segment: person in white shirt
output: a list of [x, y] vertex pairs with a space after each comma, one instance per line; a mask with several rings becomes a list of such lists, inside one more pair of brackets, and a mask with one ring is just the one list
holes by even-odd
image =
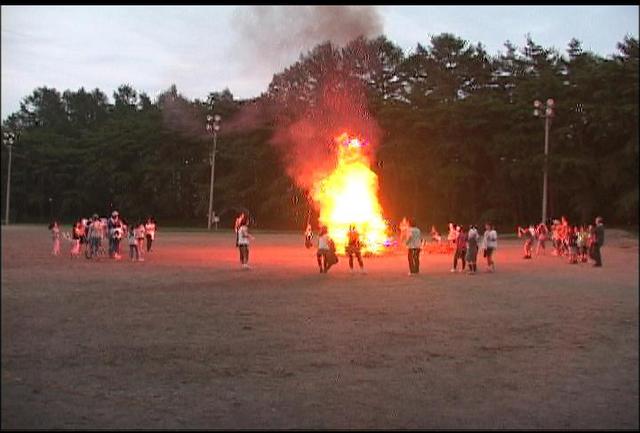
[[49, 229], [50, 229], [52, 233], [53, 245], [52, 253], [55, 257], [56, 256], [60, 255], [60, 242], [61, 232], [58, 224], [57, 221], [54, 221], [50, 224]]
[[330, 239], [328, 233], [327, 227], [322, 226], [324, 227], [320, 227], [318, 238], [318, 247], [316, 255], [318, 265], [321, 273], [326, 273], [330, 267], [328, 263], [328, 256], [330, 253]]
[[137, 248], [139, 257], [139, 261], [144, 261], [144, 251], [145, 231], [145, 227], [143, 223], [139, 222], [133, 226], [134, 233], [137, 244]]
[[419, 257], [422, 243], [422, 238], [420, 229], [416, 225], [414, 219], [409, 219], [409, 223], [408, 238], [406, 244], [408, 249], [409, 275], [418, 274], [420, 265], [419, 261]]
[[249, 269], [248, 261], [249, 259], [249, 241], [254, 238], [248, 231], [248, 218], [243, 213], [242, 219], [238, 222], [237, 235], [237, 243], [239, 250], [240, 254], [240, 258], [242, 269]]
[[493, 259], [493, 255], [497, 247], [497, 233], [491, 224], [487, 222], [485, 225], [485, 231], [483, 237], [483, 241], [484, 255], [487, 260], [488, 272], [495, 272], [495, 264]]
[[155, 239], [155, 233], [157, 229], [155, 221], [153, 217], [149, 217], [144, 225], [146, 241], [147, 241], [146, 246], [146, 251], [149, 252], [151, 251], [152, 243]]

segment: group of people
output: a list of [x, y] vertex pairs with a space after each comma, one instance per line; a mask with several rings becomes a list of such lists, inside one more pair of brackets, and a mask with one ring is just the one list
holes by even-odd
[[524, 259], [532, 259], [533, 242], [537, 240], [535, 255], [546, 254], [546, 241], [551, 238], [553, 250], [552, 254], [559, 257], [563, 256], [568, 257], [569, 264], [586, 263], [590, 257], [594, 262], [593, 266], [598, 267], [602, 266], [601, 248], [604, 243], [604, 225], [603, 218], [599, 216], [595, 219], [595, 223], [588, 225], [584, 224], [571, 226], [566, 217], [562, 216], [560, 220], [555, 219], [550, 222], [550, 229], [544, 221], [536, 226], [532, 224], [525, 228], [517, 227], [518, 236], [524, 240], [523, 248], [524, 252]]
[[[450, 232], [447, 238], [451, 245], [454, 252], [452, 272], [458, 272], [458, 263], [461, 262], [461, 272], [467, 268], [469, 274], [475, 274], [477, 270], [477, 256], [481, 249], [487, 264], [487, 272], [495, 272], [494, 254], [498, 245], [498, 237], [497, 232], [491, 223], [487, 222], [484, 227], [484, 231], [481, 236], [476, 225], [471, 224], [465, 229], [462, 225], [450, 223]], [[403, 219], [400, 225], [400, 239], [407, 248], [407, 256], [409, 268], [409, 275], [418, 274], [420, 269], [420, 254], [424, 242], [421, 231], [412, 219]], [[327, 227], [321, 226], [317, 239], [316, 259], [320, 273], [327, 273], [329, 269], [339, 261], [337, 257], [335, 244], [329, 235]], [[354, 265], [354, 257], [358, 262], [360, 273], [365, 273], [364, 264], [362, 257], [362, 243], [355, 225], [351, 225], [347, 233], [347, 240], [345, 250], [351, 273], [355, 272]], [[245, 215], [241, 214], [236, 221], [235, 227], [236, 235], [236, 245], [240, 251], [240, 259], [242, 268], [248, 268], [248, 256], [249, 240], [253, 238], [248, 232], [248, 221]], [[304, 241], [306, 248], [311, 248], [313, 244], [313, 232], [310, 224], [307, 224]]]
[[151, 252], [157, 229], [155, 218], [150, 216], [143, 222], [142, 220], [130, 225], [126, 220], [120, 217], [119, 212], [115, 209], [108, 218], [94, 214], [91, 219], [83, 218], [77, 220], [73, 225], [70, 233], [62, 232], [59, 223], [54, 220], [50, 225], [53, 241], [52, 255], [60, 255], [60, 241], [62, 237], [71, 241], [70, 257], [75, 258], [79, 257], [84, 246], [86, 259], [96, 258], [107, 254], [103, 246], [103, 240], [108, 240], [108, 257], [117, 260], [121, 260], [120, 245], [122, 240], [126, 238], [129, 248], [129, 256], [131, 261], [144, 261], [144, 244], [146, 238], [146, 252]]
[[[132, 261], [144, 261], [144, 243], [146, 238], [146, 252], [151, 252], [157, 229], [156, 222], [153, 216], [132, 225], [120, 217], [118, 211], [113, 211], [109, 218], [101, 218], [95, 213], [91, 219], [80, 219], [73, 224], [71, 235], [62, 232], [57, 221], [52, 222], [50, 226], [53, 242], [52, 255], [60, 255], [60, 238], [65, 237], [72, 241], [70, 257], [78, 257], [84, 244], [87, 258], [99, 257], [103, 250], [102, 241], [108, 239], [108, 253], [110, 258], [121, 259], [120, 242], [126, 238], [129, 246], [129, 256]], [[551, 238], [554, 256], [569, 256], [569, 263], [587, 262], [589, 256], [597, 267], [603, 266], [600, 249], [604, 243], [604, 226], [602, 217], [596, 217], [594, 225], [571, 226], [564, 215], [560, 220], [553, 220], [549, 229], [545, 223], [517, 228], [518, 236], [524, 240], [524, 259], [532, 259], [533, 242], [537, 240], [536, 255], [546, 253], [546, 239]], [[477, 255], [481, 249], [486, 260], [488, 272], [495, 272], [494, 254], [497, 248], [498, 235], [492, 223], [486, 222], [482, 236], [473, 223], [466, 228], [459, 224], [449, 223], [449, 232], [447, 240], [453, 252], [452, 273], [458, 272], [458, 263], [462, 264], [460, 270], [474, 275], [477, 271]], [[409, 270], [409, 275], [419, 274], [420, 266], [420, 253], [424, 243], [420, 230], [412, 219], [403, 219], [400, 225], [400, 240], [406, 245]], [[316, 259], [320, 273], [327, 273], [332, 266], [338, 263], [335, 244], [329, 235], [327, 227], [320, 227], [317, 243]], [[249, 269], [249, 244], [254, 238], [248, 231], [249, 217], [242, 212], [235, 221], [236, 245], [239, 250], [242, 269]], [[360, 273], [365, 273], [360, 234], [354, 224], [348, 230], [345, 250], [351, 272], [355, 272], [354, 259], [358, 262]], [[313, 245], [313, 232], [309, 223], [305, 232], [305, 246], [310, 249]]]
[[494, 254], [498, 245], [498, 237], [497, 232], [491, 223], [487, 222], [482, 236], [480, 236], [478, 229], [473, 223], [466, 229], [462, 225], [450, 223], [450, 233], [447, 240], [453, 244], [454, 251], [452, 267], [450, 271], [453, 273], [458, 272], [458, 262], [461, 262], [461, 272], [468, 268], [467, 272], [474, 275], [477, 271], [477, 258], [480, 248], [483, 252], [483, 257], [487, 259], [487, 272], [495, 272], [495, 267]]

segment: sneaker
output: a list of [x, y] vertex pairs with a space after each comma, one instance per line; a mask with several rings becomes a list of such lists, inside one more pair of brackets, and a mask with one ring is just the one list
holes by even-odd
[[146, 260], [144, 258], [140, 258], [139, 261], [143, 261], [142, 262]]
[[450, 268], [450, 273], [454, 273], [458, 271], [457, 270], [453, 268], [451, 270]]
[[367, 273], [364, 268], [361, 268], [360, 271], [361, 274], [367, 274]]

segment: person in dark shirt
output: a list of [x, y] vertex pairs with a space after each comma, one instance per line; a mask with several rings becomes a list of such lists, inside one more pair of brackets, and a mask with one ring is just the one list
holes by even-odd
[[361, 273], [365, 274], [364, 267], [361, 252], [361, 244], [358, 231], [356, 229], [355, 225], [351, 225], [348, 232], [347, 237], [348, 235], [347, 243], [346, 252], [349, 258], [349, 266], [352, 273], [354, 272], [353, 261], [353, 256], [355, 255], [359, 265]]
[[592, 251], [592, 259], [596, 262], [592, 265], [595, 267], [601, 267], [602, 265], [601, 248], [604, 243], [604, 226], [602, 217], [598, 216], [595, 220], [596, 225], [594, 229], [594, 240], [591, 245]]
[[455, 248], [453, 262], [453, 266], [451, 270], [452, 274], [453, 273], [457, 272], [457, 265], [459, 258], [461, 261], [461, 271], [465, 270], [466, 261], [465, 260], [466, 252], [467, 236], [462, 226], [458, 225], [456, 226], [457, 236], [455, 242]]

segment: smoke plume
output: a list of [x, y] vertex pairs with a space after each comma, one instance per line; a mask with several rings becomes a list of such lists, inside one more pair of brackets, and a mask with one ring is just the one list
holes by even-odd
[[283, 159], [288, 174], [300, 188], [308, 190], [319, 180], [324, 177], [335, 168], [337, 149], [336, 137], [345, 132], [351, 135], [355, 135], [368, 142], [365, 152], [373, 154], [380, 138], [380, 130], [376, 121], [368, 112], [365, 94], [361, 84], [357, 82], [339, 82], [329, 81], [319, 93], [319, 99], [312, 105], [308, 105], [293, 122], [280, 123], [271, 142], [278, 150]]
[[377, 9], [373, 6], [337, 6], [315, 5], [313, 6], [255, 6], [239, 8], [233, 18], [237, 41], [234, 47], [234, 56], [238, 56], [247, 71], [277, 73], [298, 59], [299, 55], [305, 53], [316, 45], [329, 41], [339, 47], [360, 36], [371, 38], [383, 33], [383, 21]]

